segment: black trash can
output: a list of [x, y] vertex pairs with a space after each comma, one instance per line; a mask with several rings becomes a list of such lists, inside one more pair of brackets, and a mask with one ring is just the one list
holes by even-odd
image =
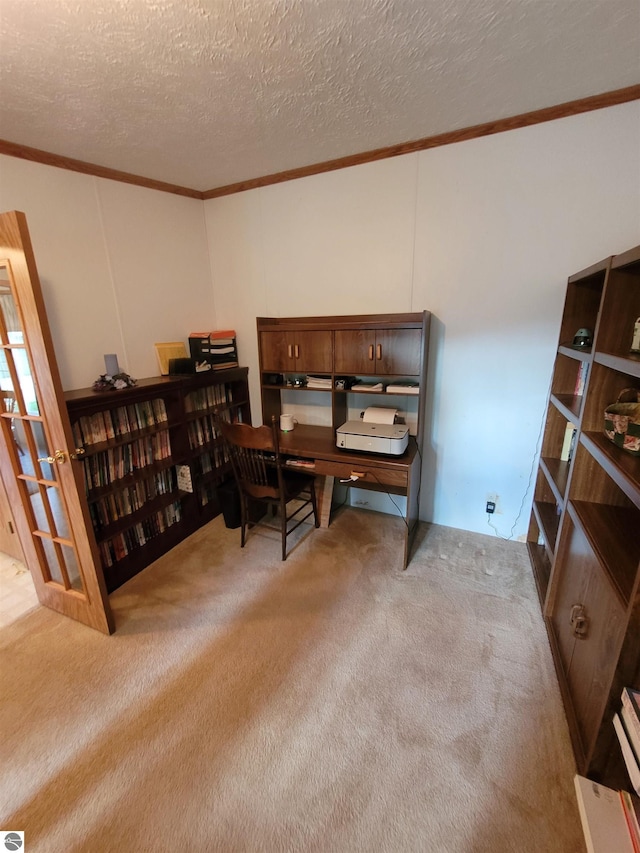
[[224, 482], [217, 487], [218, 498], [225, 522], [225, 526], [229, 529], [235, 529], [241, 527], [241, 508], [240, 497], [235, 478]]

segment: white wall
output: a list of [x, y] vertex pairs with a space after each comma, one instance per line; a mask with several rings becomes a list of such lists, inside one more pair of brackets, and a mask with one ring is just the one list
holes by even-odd
[[64, 390], [89, 386], [105, 370], [103, 354], [117, 352], [120, 366], [134, 377], [155, 376], [159, 371], [153, 343], [159, 341], [188, 340], [189, 332], [216, 326], [202, 202], [71, 172], [5, 156], [0, 158], [0, 210], [20, 210], [26, 214]]
[[[204, 203], [11, 158], [0, 156], [0, 210], [19, 209], [27, 215], [64, 388], [87, 387], [104, 369], [102, 354], [116, 351], [122, 367], [137, 378], [157, 374], [154, 341], [187, 339], [188, 333], [203, 327], [237, 329], [240, 360], [250, 368], [254, 419], [259, 423], [260, 405], [255, 317], [266, 316], [432, 310], [434, 316], [431, 354], [428, 446], [423, 469], [422, 518], [446, 525], [490, 533], [483, 507], [489, 493], [499, 495], [495, 526], [508, 537], [524, 500], [525, 507], [513, 535], [525, 534], [532, 492], [527, 489], [544, 410], [567, 277], [596, 261], [640, 243], [640, 102], [635, 102], [534, 127], [294, 181]], [[396, 509], [381, 495], [381, 507], [393, 513]]]
[[484, 510], [488, 495], [498, 495], [498, 512], [492, 521], [502, 536], [522, 536], [526, 533], [531, 495], [529, 481], [545, 406], [567, 276], [605, 257], [640, 243], [640, 104], [636, 102], [537, 126], [255, 190], [205, 203], [218, 322], [237, 329], [241, 360], [250, 366], [253, 418], [259, 423], [260, 405], [255, 317], [430, 310], [434, 315], [431, 361], [430, 429], [424, 465], [421, 517], [454, 527], [491, 533]]

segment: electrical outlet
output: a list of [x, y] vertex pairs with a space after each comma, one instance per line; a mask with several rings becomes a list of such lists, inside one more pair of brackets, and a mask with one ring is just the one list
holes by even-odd
[[[501, 506], [499, 500], [499, 495], [495, 493], [486, 493], [486, 500], [485, 511], [489, 514], [494, 514], [492, 513], [501, 514], [502, 513]], [[492, 505], [491, 509], [488, 507]]]

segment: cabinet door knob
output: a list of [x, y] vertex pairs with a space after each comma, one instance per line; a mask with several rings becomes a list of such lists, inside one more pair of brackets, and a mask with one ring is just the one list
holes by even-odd
[[576, 638], [581, 639], [586, 639], [588, 634], [589, 626], [589, 620], [587, 616], [584, 615], [577, 618], [575, 624], [573, 633]]
[[589, 626], [589, 620], [586, 615], [584, 605], [580, 604], [576, 604], [571, 608], [570, 617], [570, 624], [573, 629], [573, 635], [577, 638], [584, 639], [587, 637]]
[[369, 347], [369, 354], [368, 356], [369, 360], [373, 360], [374, 356], [374, 347], [372, 343]]
[[377, 353], [377, 359], [380, 360], [381, 360], [382, 356], [382, 349], [381, 344], [377, 344], [377, 349], [376, 347]]
[[293, 358], [293, 347], [290, 343], [288, 346], [288, 356], [290, 359]]
[[297, 343], [294, 348], [295, 356], [296, 359], [299, 358], [299, 346]]
[[577, 618], [583, 614], [584, 610], [584, 606], [581, 604], [574, 604], [571, 609], [570, 616], [570, 623], [573, 627]]

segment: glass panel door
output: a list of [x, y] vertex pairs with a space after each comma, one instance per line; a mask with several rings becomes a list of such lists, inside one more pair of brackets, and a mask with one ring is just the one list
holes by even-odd
[[3, 476], [14, 511], [22, 545], [41, 603], [108, 633], [114, 628], [97, 551], [82, 491], [82, 472], [72, 442], [71, 431], [60, 385], [24, 214], [0, 214], [0, 428], [3, 450], [1, 462]]

